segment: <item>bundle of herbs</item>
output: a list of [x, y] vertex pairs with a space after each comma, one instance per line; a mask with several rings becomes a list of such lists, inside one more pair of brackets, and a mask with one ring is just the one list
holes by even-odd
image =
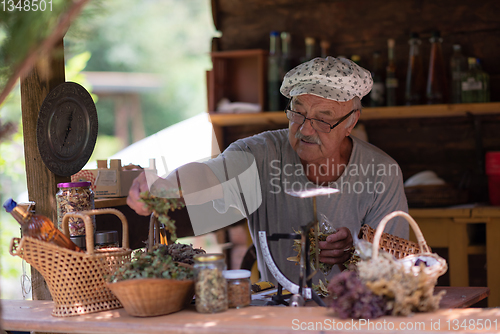
[[198, 248], [193, 248], [192, 245], [175, 243], [170, 245], [162, 245], [164, 244], [159, 245], [157, 250], [160, 254], [167, 255], [171, 256], [175, 262], [179, 262], [191, 265], [195, 264], [194, 263], [194, 256], [198, 254], [206, 254], [205, 250]]
[[194, 274], [192, 269], [188, 267], [185, 267], [174, 261], [171, 255], [165, 255], [163, 248], [157, 248], [148, 252], [139, 250], [134, 253], [130, 262], [116, 270], [108, 279], [109, 283], [113, 283], [125, 280], [134, 279], [155, 278], [159, 278], [181, 280], [190, 280], [194, 278]]
[[154, 195], [147, 191], [140, 194], [141, 199], [146, 205], [153, 213], [157, 217], [159, 222], [164, 225], [166, 231], [170, 232], [172, 241], [176, 241], [177, 239], [175, 221], [169, 217], [168, 212], [177, 210], [186, 206], [183, 201], [180, 197], [178, 192], [173, 190], [162, 190], [157, 193], [159, 194]]

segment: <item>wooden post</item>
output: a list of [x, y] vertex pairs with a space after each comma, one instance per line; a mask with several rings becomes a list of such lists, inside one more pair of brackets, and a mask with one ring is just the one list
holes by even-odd
[[[58, 85], [65, 82], [64, 53], [62, 38], [50, 55], [40, 57], [38, 62], [25, 78], [21, 79], [21, 91], [22, 119], [24, 143], [25, 159], [29, 200], [36, 202], [36, 213], [49, 217], [53, 222], [57, 222], [57, 217], [55, 195], [57, 191], [57, 183], [70, 181], [69, 177], [57, 176], [46, 167], [41, 158], [37, 145], [36, 130], [39, 111], [47, 94]], [[32, 295], [34, 300], [52, 300], [51, 296], [44, 279], [39, 272], [31, 267], [32, 285]]]

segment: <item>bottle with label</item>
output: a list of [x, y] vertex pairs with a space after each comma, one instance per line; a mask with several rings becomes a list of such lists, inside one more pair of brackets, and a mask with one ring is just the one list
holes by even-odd
[[450, 60], [451, 84], [451, 103], [461, 103], [462, 87], [462, 83], [465, 76], [467, 72], [467, 61], [466, 57], [462, 53], [460, 44], [454, 44], [453, 47], [453, 53]]
[[281, 56], [279, 38], [279, 33], [276, 31], [272, 31], [270, 34], [270, 49], [268, 59], [268, 75], [267, 79], [268, 87], [268, 106], [267, 111], [276, 111], [280, 110], [280, 88], [281, 84], [280, 69], [280, 60]]
[[372, 89], [369, 95], [370, 97], [370, 107], [377, 107], [384, 106], [385, 96], [385, 86], [381, 61], [381, 57], [380, 52], [376, 51], [373, 55], [373, 69], [372, 73], [373, 83]]
[[410, 35], [409, 43], [410, 47], [409, 54], [409, 60], [406, 80], [405, 99], [406, 105], [415, 105], [422, 104], [425, 96], [425, 81], [424, 77], [422, 56], [420, 50], [421, 41], [418, 33], [412, 32]]
[[489, 75], [482, 71], [478, 62], [476, 58], [470, 57], [468, 60], [469, 69], [466, 74], [462, 82], [462, 102], [466, 103], [489, 102]]
[[478, 69], [479, 74], [479, 78], [482, 83], [482, 90], [480, 94], [479, 101], [477, 102], [490, 102], [490, 79], [489, 74], [486, 73], [483, 69], [481, 65], [481, 62], [479, 58], [476, 58], [476, 65]]
[[17, 203], [12, 199], [8, 199], [3, 206], [7, 212], [11, 214], [21, 226], [23, 236], [27, 236], [78, 252], [84, 252], [76, 245], [54, 225], [50, 219], [42, 215], [32, 213], [17, 205]]
[[394, 51], [395, 43], [395, 39], [388, 39], [388, 64], [386, 68], [386, 90], [387, 106], [395, 106], [397, 103], [396, 96], [396, 92], [398, 85], [398, 80], [396, 77], [396, 69]]
[[443, 58], [442, 49], [442, 39], [439, 31], [434, 31], [430, 39], [431, 45], [431, 50], [429, 63], [429, 67], [426, 92], [428, 104], [439, 104], [448, 102], [448, 93], [449, 87], [447, 83], [446, 69]]

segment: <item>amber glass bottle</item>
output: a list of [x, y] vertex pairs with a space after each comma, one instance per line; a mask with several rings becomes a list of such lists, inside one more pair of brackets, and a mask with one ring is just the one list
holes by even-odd
[[410, 34], [409, 45], [409, 58], [406, 81], [405, 99], [406, 105], [413, 105], [422, 104], [425, 96], [425, 81], [423, 69], [422, 54], [421, 56], [420, 47], [421, 41], [418, 34], [414, 32]]
[[431, 51], [429, 63], [429, 67], [426, 92], [428, 104], [433, 104], [448, 103], [448, 92], [449, 88], [447, 82], [446, 69], [443, 57], [441, 43], [442, 45], [442, 39], [439, 31], [434, 31], [430, 39], [431, 45]]
[[7, 212], [11, 214], [21, 226], [23, 236], [27, 236], [75, 251], [84, 252], [76, 245], [58, 229], [54, 225], [50, 219], [42, 215], [34, 214], [17, 205], [15, 201], [11, 199], [8, 199], [3, 206]]

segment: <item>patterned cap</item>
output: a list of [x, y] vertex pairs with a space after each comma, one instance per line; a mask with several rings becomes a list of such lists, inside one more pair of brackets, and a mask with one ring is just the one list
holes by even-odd
[[285, 76], [280, 90], [282, 94], [288, 98], [300, 95], [309, 94], [340, 102], [345, 102], [350, 100], [357, 96], [361, 98], [369, 93], [373, 84], [373, 80], [369, 71], [359, 66], [351, 60], [344, 58], [336, 58], [329, 56], [325, 58], [316, 58], [297, 66], [288, 72]]

